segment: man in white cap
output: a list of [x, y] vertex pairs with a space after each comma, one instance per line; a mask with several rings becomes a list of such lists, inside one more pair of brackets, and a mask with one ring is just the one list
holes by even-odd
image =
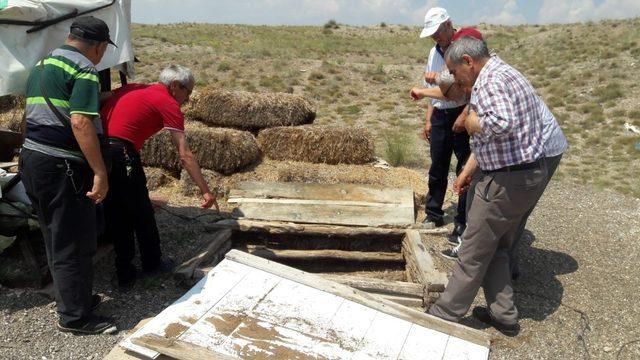
[[[469, 137], [465, 130], [464, 122], [465, 118], [463, 110], [466, 104], [466, 99], [450, 101], [431, 99], [428, 106], [423, 136], [430, 144], [431, 165], [429, 171], [428, 189], [425, 210], [427, 216], [424, 222], [424, 227], [429, 228], [444, 226], [444, 213], [442, 209], [447, 188], [449, 168], [452, 154], [456, 155], [457, 160], [456, 173], [460, 172], [470, 154]], [[456, 31], [445, 8], [435, 7], [428, 10], [425, 16], [425, 26], [420, 35], [421, 38], [429, 37], [437, 44], [430, 50], [425, 75], [425, 86], [432, 87], [437, 86], [435, 81], [437, 74], [446, 69], [444, 54], [449, 46]], [[463, 233], [466, 226], [466, 194], [462, 194], [459, 198], [452, 236], [453, 241], [457, 241], [458, 237]]]

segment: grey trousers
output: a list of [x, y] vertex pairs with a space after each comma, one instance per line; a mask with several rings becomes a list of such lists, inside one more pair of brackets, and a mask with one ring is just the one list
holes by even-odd
[[523, 218], [532, 209], [544, 190], [547, 173], [545, 161], [541, 161], [538, 167], [527, 170], [504, 172], [482, 173], [473, 192], [473, 199], [467, 215], [467, 227], [463, 235], [460, 249], [458, 254], [459, 260], [456, 264], [448, 285], [434, 305], [428, 310], [429, 314], [451, 321], [457, 321], [467, 313], [480, 287], [483, 286], [488, 308], [494, 319], [504, 324], [516, 324], [518, 317], [517, 310], [514, 303], [508, 254], [514, 243], [517, 232]]
[[[509, 252], [510, 264], [510, 269], [512, 274], [516, 273], [520, 273], [518, 253], [517, 249], [522, 240], [522, 238], [528, 219], [536, 205], [539, 199], [539, 197], [531, 210], [525, 214], [518, 228], [515, 238], [514, 244]], [[561, 154], [556, 156], [544, 158], [547, 169], [547, 176], [544, 182], [544, 189], [545, 189], [558, 167], [563, 154]]]

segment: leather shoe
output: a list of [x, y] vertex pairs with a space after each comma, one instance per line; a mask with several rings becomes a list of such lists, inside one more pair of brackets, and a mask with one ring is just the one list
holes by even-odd
[[474, 317], [482, 322], [492, 326], [506, 336], [511, 337], [517, 336], [520, 330], [520, 326], [518, 323], [511, 325], [501, 323], [497, 321], [492, 317], [487, 308], [483, 307], [475, 307], [472, 312], [473, 317]]

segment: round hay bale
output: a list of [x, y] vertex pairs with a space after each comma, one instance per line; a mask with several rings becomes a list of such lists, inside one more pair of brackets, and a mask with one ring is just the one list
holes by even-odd
[[148, 167], [144, 169], [147, 181], [147, 186], [148, 190], [152, 191], [158, 189], [171, 183], [177, 179], [169, 172], [161, 168]]
[[308, 124], [312, 123], [315, 118], [315, 110], [310, 102], [301, 96], [283, 93], [271, 93], [263, 94], [239, 91], [235, 92], [208, 89], [204, 89], [192, 99], [187, 111], [189, 116], [210, 126], [229, 127], [250, 130], [256, 130], [279, 126], [286, 126]]
[[25, 107], [25, 98], [20, 96], [6, 95], [8, 96], [0, 96], [0, 128], [22, 133], [22, 123]]
[[[200, 167], [227, 174], [232, 173], [243, 167], [256, 162], [260, 157], [260, 152], [255, 137], [249, 132], [230, 129], [196, 127], [188, 126], [186, 132], [187, 141]], [[181, 168], [181, 164], [178, 153], [172, 143], [169, 131], [163, 131], [147, 141], [143, 147], [141, 154], [144, 166], [160, 167], [178, 173]]]
[[272, 160], [285, 160], [332, 164], [364, 164], [372, 161], [375, 156], [375, 149], [374, 140], [369, 131], [361, 127], [349, 127], [308, 125], [293, 127], [281, 127], [266, 129], [260, 132], [258, 138], [258, 143], [264, 155]]

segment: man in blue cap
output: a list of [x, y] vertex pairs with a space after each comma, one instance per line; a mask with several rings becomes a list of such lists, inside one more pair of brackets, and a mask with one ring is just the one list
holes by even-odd
[[100, 296], [92, 294], [93, 269], [92, 258], [97, 248], [96, 205], [104, 200], [108, 190], [107, 171], [102, 157], [98, 136], [103, 133], [99, 113], [99, 82], [95, 65], [100, 62], [109, 44], [114, 44], [109, 37], [109, 28], [103, 21], [91, 16], [77, 18], [72, 24], [65, 44], [38, 63], [29, 76], [26, 92], [26, 136], [20, 158], [20, 166], [23, 182], [39, 220], [45, 243], [48, 263], [52, 276], [59, 317], [58, 327], [59, 331], [87, 334], [111, 333], [117, 330], [111, 319], [94, 315], [93, 311], [101, 302]]

